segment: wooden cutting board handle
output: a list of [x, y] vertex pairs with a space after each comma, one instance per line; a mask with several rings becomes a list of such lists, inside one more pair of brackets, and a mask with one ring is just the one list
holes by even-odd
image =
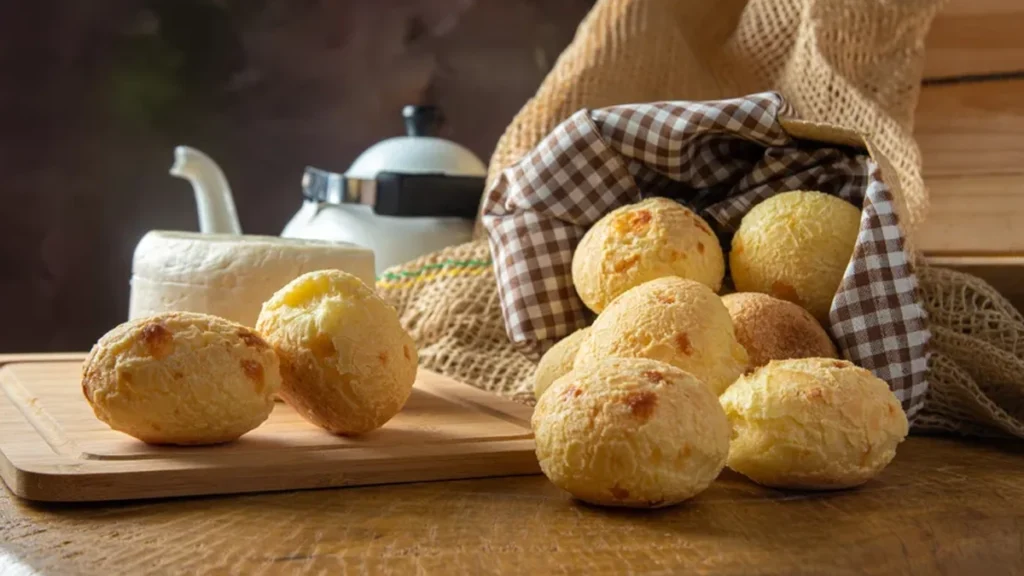
[[63, 361], [84, 360], [88, 352], [53, 352], [51, 353], [22, 353], [0, 354], [0, 366], [7, 364], [18, 362], [56, 362]]

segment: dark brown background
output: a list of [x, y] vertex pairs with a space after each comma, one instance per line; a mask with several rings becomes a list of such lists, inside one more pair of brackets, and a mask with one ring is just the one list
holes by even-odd
[[299, 180], [307, 163], [343, 171], [359, 152], [378, 140], [402, 133], [401, 106], [412, 103], [439, 104], [448, 119], [442, 135], [465, 144], [486, 160], [507, 122], [532, 94], [593, 2], [585, 0], [407, 0], [403, 1], [125, 0], [101, 2], [0, 0], [0, 319], [0, 352], [87, 349], [103, 332], [126, 318], [131, 255], [136, 242], [149, 229], [198, 230], [190, 185], [167, 175], [175, 144], [188, 144], [207, 152], [223, 167], [231, 184], [245, 233], [277, 234], [300, 205]]

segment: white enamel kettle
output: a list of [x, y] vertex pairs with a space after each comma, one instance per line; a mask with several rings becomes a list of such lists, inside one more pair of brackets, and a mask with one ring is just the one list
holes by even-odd
[[[485, 181], [486, 167], [478, 157], [461, 145], [431, 135], [440, 121], [440, 113], [433, 107], [407, 106], [403, 111], [407, 135], [383, 140], [361, 154], [343, 175], [307, 166], [302, 182], [302, 206], [286, 225], [281, 235], [285, 238], [341, 242], [369, 249], [373, 252], [376, 273], [434, 251], [469, 241]], [[201, 231], [206, 234], [241, 234], [230, 187], [221, 169], [212, 159], [198, 150], [181, 146], [176, 149], [176, 160], [170, 174], [190, 181], [195, 192]]]
[[343, 175], [308, 166], [302, 182], [303, 206], [284, 228], [283, 237], [343, 241], [370, 248], [374, 253], [377, 273], [425, 254], [470, 240], [486, 174], [485, 164], [468, 149], [458, 144], [432, 135], [441, 120], [439, 111], [431, 107], [407, 106], [403, 111], [407, 136], [386, 139], [372, 146], [359, 156]]

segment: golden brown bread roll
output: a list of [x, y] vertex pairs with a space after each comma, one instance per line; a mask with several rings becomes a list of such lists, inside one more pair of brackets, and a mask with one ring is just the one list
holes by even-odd
[[631, 288], [654, 279], [667, 276], [678, 276], [698, 281], [717, 291], [721, 285], [725, 269], [724, 256], [717, 238], [703, 219], [677, 202], [663, 198], [652, 198], [611, 211], [590, 228], [577, 247], [572, 262], [573, 283], [583, 302], [593, 311], [600, 312], [616, 297]]
[[98, 418], [115, 429], [149, 443], [191, 445], [220, 443], [233, 440], [260, 425], [272, 412], [274, 395], [280, 386], [279, 361], [271, 347], [258, 335], [248, 328], [217, 317], [196, 313], [172, 312], [138, 319], [119, 325], [98, 340], [83, 365], [82, 391]]
[[687, 371], [706, 383], [716, 395], [725, 390], [747, 367], [748, 357], [742, 346], [737, 342], [728, 312], [720, 298], [703, 284], [677, 277], [664, 277], [638, 286], [621, 295], [596, 319], [576, 356], [575, 370], [609, 357], [635, 357], [659, 360]]
[[353, 435], [367, 432], [382, 426], [399, 412], [409, 397], [416, 377], [418, 361], [416, 345], [400, 324], [396, 311], [354, 275], [337, 270], [325, 270], [304, 274], [280, 289], [263, 305], [256, 327], [276, 349], [281, 359], [282, 386], [281, 396], [308, 420], [336, 434]]
[[731, 316], [737, 339], [747, 352], [750, 359], [750, 368], [760, 367], [772, 360], [815, 357], [836, 358], [837, 351], [829, 336], [817, 321], [803, 308], [790, 302], [759, 293], [745, 292], [726, 295], [721, 298]]
[[584, 339], [589, 332], [589, 328], [584, 328], [574, 332], [557, 343], [544, 354], [539, 362], [535, 373], [534, 384], [534, 392], [535, 398], [539, 398], [552, 383], [572, 370], [576, 355]]
[[724, 467], [729, 447], [729, 425], [717, 398], [704, 384], [688, 373], [658, 361], [632, 358], [608, 358], [558, 379], [539, 400], [532, 418], [538, 460], [543, 471], [553, 483], [581, 500], [600, 505], [634, 507], [663, 507], [691, 498], [707, 488]]
[[841, 198], [820, 192], [795, 191], [778, 194], [760, 203], [745, 215], [732, 241], [730, 256], [730, 270], [737, 292], [762, 292], [800, 305], [806, 309], [822, 324], [827, 324], [832, 301], [852, 256], [860, 226], [860, 210]]
[[719, 398], [733, 427], [728, 466], [759, 484], [779, 488], [810, 489], [837, 489], [860, 485], [876, 475], [891, 461], [908, 432], [908, 422], [899, 402], [885, 383], [870, 372], [845, 361], [825, 358], [809, 358], [773, 362], [738, 380]]

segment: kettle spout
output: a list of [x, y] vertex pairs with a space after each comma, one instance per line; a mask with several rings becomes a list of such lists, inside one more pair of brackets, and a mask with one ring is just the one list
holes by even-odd
[[194, 190], [199, 218], [200, 232], [205, 233], [233, 234], [238, 235], [242, 233], [231, 191], [224, 173], [214, 161], [201, 151], [185, 146], [177, 146], [175, 150], [175, 160], [170, 170], [170, 175], [188, 180], [191, 184]]

